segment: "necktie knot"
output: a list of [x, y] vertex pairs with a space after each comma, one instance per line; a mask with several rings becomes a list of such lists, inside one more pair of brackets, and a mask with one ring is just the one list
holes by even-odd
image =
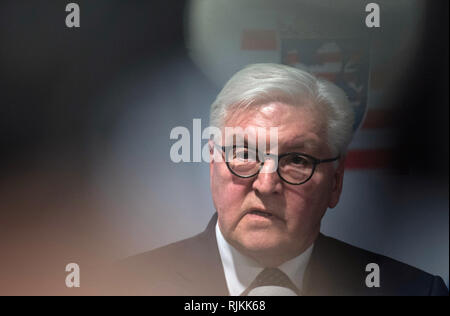
[[278, 268], [266, 268], [261, 272], [259, 273], [255, 279], [245, 291], [240, 295], [243, 296], [262, 295], [260, 296], [268, 295], [266, 296], [273, 295], [273, 296], [280, 295], [299, 295], [300, 293], [299, 289], [295, 286], [288, 276]]

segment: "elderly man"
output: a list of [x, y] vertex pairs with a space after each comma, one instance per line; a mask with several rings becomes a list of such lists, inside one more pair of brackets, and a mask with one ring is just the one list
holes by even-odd
[[236, 142], [237, 135], [225, 135], [209, 141], [210, 157], [210, 182], [213, 201], [216, 212], [205, 231], [196, 236], [125, 260], [120, 265], [128, 272], [121, 276], [127, 282], [122, 284], [123, 293], [167, 295], [411, 295], [449, 295], [442, 279], [386, 257], [363, 250], [320, 234], [321, 220], [327, 209], [337, 205], [342, 190], [346, 149], [352, 137], [354, 113], [344, 93], [336, 86], [295, 68], [274, 64], [253, 64], [236, 73], [227, 83], [211, 107], [211, 124], [223, 131], [227, 128], [250, 130], [277, 128], [277, 141], [273, 145], [268, 135], [242, 135], [243, 142]]

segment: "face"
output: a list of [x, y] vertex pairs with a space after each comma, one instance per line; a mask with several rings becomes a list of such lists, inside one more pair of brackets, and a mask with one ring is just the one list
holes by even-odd
[[[240, 178], [231, 173], [223, 160], [215, 159], [211, 149], [210, 176], [213, 201], [218, 213], [219, 227], [226, 240], [238, 250], [267, 266], [280, 264], [298, 255], [311, 245], [319, 233], [321, 219], [328, 207], [333, 207], [337, 204], [342, 187], [343, 171], [343, 160], [336, 169], [333, 163], [318, 164], [311, 180], [301, 185], [289, 184], [280, 179], [276, 172], [264, 172], [264, 168], [271, 168], [265, 163], [261, 172], [252, 178]], [[225, 126], [247, 128], [278, 128], [278, 154], [289, 152], [300, 152], [322, 159], [333, 157], [326, 143], [327, 137], [325, 118], [321, 111], [307, 106], [293, 106], [281, 103], [270, 103], [260, 106], [252, 112], [243, 112], [230, 118], [225, 122]], [[267, 139], [267, 148], [271, 148]]]

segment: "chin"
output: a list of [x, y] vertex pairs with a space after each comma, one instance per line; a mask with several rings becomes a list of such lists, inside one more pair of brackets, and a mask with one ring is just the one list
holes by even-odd
[[238, 239], [239, 246], [244, 250], [252, 252], [271, 252], [278, 251], [283, 244], [281, 237], [275, 234], [271, 234], [266, 232], [252, 232], [246, 234], [241, 238]]

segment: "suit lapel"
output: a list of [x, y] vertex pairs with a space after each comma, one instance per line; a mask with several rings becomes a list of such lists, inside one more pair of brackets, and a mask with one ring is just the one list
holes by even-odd
[[215, 213], [209, 222], [206, 229], [196, 237], [197, 248], [196, 246], [197, 252], [194, 256], [194, 261], [189, 264], [189, 268], [187, 270], [179, 271], [179, 274], [187, 281], [190, 295], [223, 296], [229, 295], [227, 288], [223, 266], [221, 261], [216, 239], [215, 228], [217, 220], [217, 213]]
[[312, 296], [325, 295], [353, 295], [357, 294], [357, 290], [356, 286], [361, 282], [361, 269], [353, 264], [346, 257], [332, 239], [321, 234], [316, 238], [314, 249], [309, 263], [305, 273], [303, 290], [304, 295]]

